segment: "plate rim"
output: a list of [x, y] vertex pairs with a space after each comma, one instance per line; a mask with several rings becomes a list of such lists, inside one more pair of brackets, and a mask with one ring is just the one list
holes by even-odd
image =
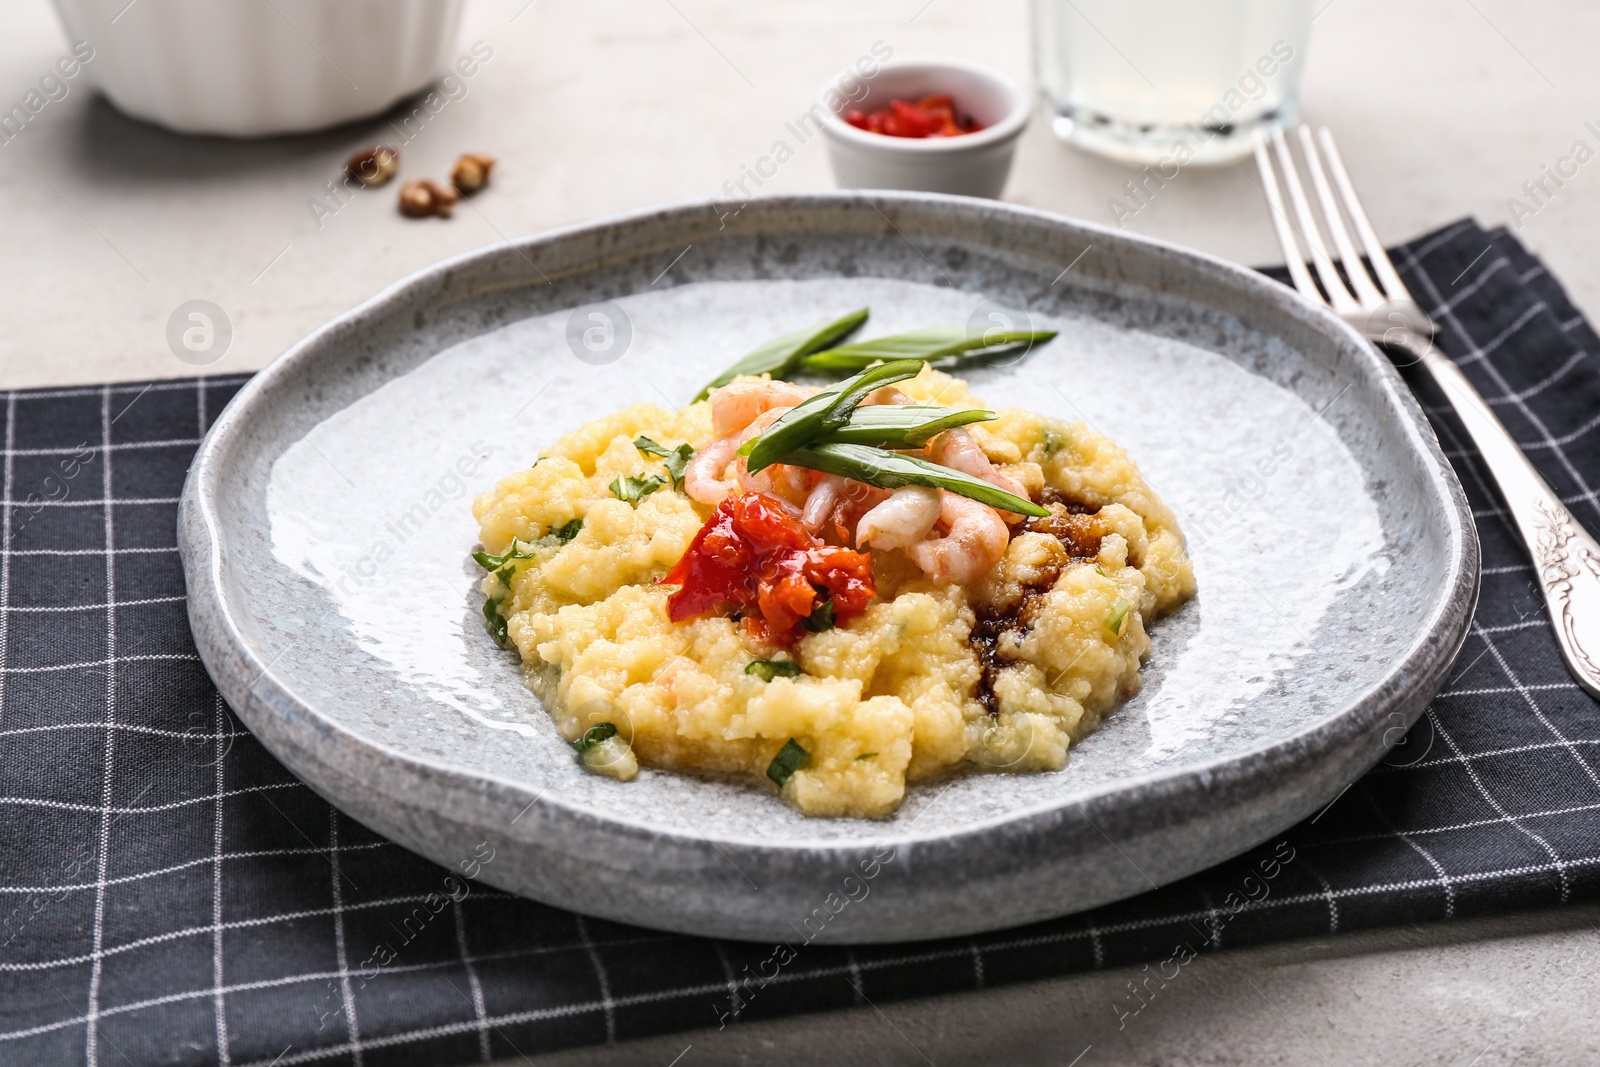
[[[1102, 785], [1068, 800], [1049, 801], [973, 823], [913, 833], [891, 821], [874, 821], [886, 832], [863, 838], [764, 839], [677, 829], [591, 808], [502, 775], [408, 753], [359, 733], [300, 697], [256, 650], [231, 611], [224, 574], [218, 474], [242, 425], [273, 384], [316, 362], [322, 346], [345, 330], [378, 319], [411, 294], [470, 270], [585, 235], [701, 213], [717, 218], [717, 202], [697, 197], [637, 208], [471, 249], [415, 270], [308, 333], [247, 381], [208, 430], [196, 453], [180, 495], [178, 543], [188, 591], [188, 614], [203, 664], [236, 713], [252, 699], [291, 730], [297, 718], [323, 736], [334, 734], [404, 767], [418, 783], [455, 780], [457, 789], [477, 782], [530, 805], [543, 800], [573, 820], [590, 821], [627, 836], [766, 853], [852, 855], [874, 845], [918, 848], [999, 834], [1024, 839], [1063, 812], [1096, 805], [1112, 794], [1133, 804], [1158, 803], [1256, 783], [1280, 760], [1326, 757], [1402, 708], [1419, 690], [1435, 691], [1468, 634], [1479, 586], [1480, 549], [1466, 496], [1419, 404], [1391, 363], [1337, 316], [1255, 270], [1195, 249], [1023, 205], [932, 193], [822, 191], [753, 197], [743, 205], [753, 219], [767, 212], [831, 210], [864, 201], [894, 225], [893, 213], [902, 208], [1012, 217], [1112, 245], [1129, 245], [1221, 274], [1293, 316], [1350, 341], [1389, 405], [1399, 410], [1406, 439], [1423, 458], [1428, 482], [1445, 503], [1447, 566], [1441, 595], [1414, 631], [1404, 656], [1377, 682], [1322, 718], [1289, 734], [1198, 763], [1158, 769]], [[252, 728], [268, 750], [283, 760], [278, 748]], [[1406, 718], [1407, 727], [1420, 715], [1424, 700]]]

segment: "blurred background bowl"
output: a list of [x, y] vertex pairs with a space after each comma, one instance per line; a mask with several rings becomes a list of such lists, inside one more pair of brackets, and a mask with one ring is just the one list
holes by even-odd
[[[861, 77], [852, 70], [829, 82], [822, 90], [823, 124], [836, 181], [844, 187], [923, 191], [991, 198], [1000, 197], [1011, 169], [1016, 139], [1028, 123], [1032, 99], [1017, 82], [987, 66], [953, 59], [910, 57], [885, 61], [873, 77]], [[958, 112], [970, 115], [985, 128], [977, 132], [950, 137], [904, 138], [869, 132], [850, 125], [844, 117], [851, 110], [868, 112], [888, 106], [893, 99], [914, 100], [938, 93], [952, 95]], [[861, 83], [866, 85], [866, 93], [836, 109], [828, 104]]]
[[133, 0], [54, 0], [70, 39], [89, 41], [96, 55], [84, 69], [95, 85], [123, 112], [183, 133], [251, 137], [311, 131], [379, 113], [441, 76], [452, 58], [464, 0]]

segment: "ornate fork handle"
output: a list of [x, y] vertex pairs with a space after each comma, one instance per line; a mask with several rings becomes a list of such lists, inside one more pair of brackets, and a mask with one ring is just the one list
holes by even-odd
[[1580, 524], [1516, 444], [1487, 403], [1454, 363], [1431, 347], [1425, 339], [1413, 338], [1404, 346], [1420, 359], [1445, 392], [1477, 447], [1532, 558], [1557, 639], [1572, 674], [1589, 693], [1600, 698], [1600, 544]]

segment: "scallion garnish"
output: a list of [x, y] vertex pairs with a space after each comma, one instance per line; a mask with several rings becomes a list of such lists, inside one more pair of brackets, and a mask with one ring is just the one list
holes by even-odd
[[617, 729], [615, 725], [609, 722], [602, 722], [588, 729], [582, 736], [572, 743], [575, 750], [580, 754], [586, 753], [617, 734]]
[[913, 359], [926, 362], [934, 362], [959, 356], [986, 357], [1012, 351], [1025, 345], [1029, 348], [1052, 339], [1057, 331], [1008, 331], [990, 330], [976, 335], [964, 327], [936, 327], [898, 334], [829, 349], [804, 357], [798, 369], [822, 373], [833, 373], [857, 371], [881, 360]]
[[809, 759], [809, 753], [791, 737], [774, 757], [767, 768], [766, 775], [781, 788]]
[[855, 761], [861, 761], [874, 758], [879, 754], [876, 752], [869, 752], [865, 753], [862, 753], [855, 757]]
[[741, 375], [756, 376], [766, 373], [776, 380], [788, 376], [803, 357], [836, 344], [858, 328], [868, 317], [870, 309], [862, 308], [831, 322], [811, 326], [780, 336], [761, 345], [717, 376], [694, 397], [695, 402], [705, 399], [711, 390], [726, 384]]
[[874, 366], [834, 386], [836, 398], [823, 414], [822, 427], [824, 431], [834, 430], [847, 424], [854, 412], [869, 393], [882, 386], [920, 374], [922, 368], [916, 361], [896, 360]]
[[657, 475], [643, 474], [617, 478], [607, 486], [616, 499], [625, 501], [637, 506], [642, 498], [660, 489], [664, 485], [668, 483]]
[[832, 599], [826, 599], [817, 605], [809, 616], [801, 620], [802, 624], [807, 631], [814, 633], [822, 632], [835, 627], [834, 606]]
[[869, 392], [881, 386], [913, 377], [920, 373], [922, 364], [914, 360], [902, 360], [872, 367], [800, 403], [781, 416], [771, 427], [739, 450], [748, 457], [747, 468], [752, 474], [778, 461], [784, 454], [818, 439], [826, 430], [847, 424], [851, 414]]
[[1131, 609], [1130, 601], [1119, 597], [1114, 604], [1110, 615], [1107, 621], [1107, 627], [1114, 635], [1119, 635], [1124, 622]]
[[801, 672], [798, 664], [792, 661], [784, 660], [754, 660], [746, 666], [744, 673], [755, 676], [766, 682], [770, 682], [776, 677], [798, 677]]
[[857, 480], [882, 488], [895, 489], [910, 485], [944, 489], [979, 501], [1001, 510], [1038, 517], [1048, 517], [1051, 512], [1037, 504], [1008, 492], [991, 483], [953, 469], [912, 456], [858, 444], [818, 442], [782, 456], [783, 463]]
[[856, 407], [847, 423], [824, 434], [819, 440], [862, 444], [888, 448], [920, 448], [936, 435], [948, 429], [997, 418], [995, 412], [982, 409], [965, 409], [932, 405], [874, 405]]

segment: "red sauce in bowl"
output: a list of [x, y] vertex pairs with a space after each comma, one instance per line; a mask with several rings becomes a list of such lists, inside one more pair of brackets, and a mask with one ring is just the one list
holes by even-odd
[[889, 106], [868, 112], [853, 109], [845, 115], [845, 121], [858, 129], [888, 136], [908, 138], [950, 137], [977, 132], [985, 128], [971, 117], [960, 113], [950, 95], [930, 95], [917, 100], [892, 100]]

